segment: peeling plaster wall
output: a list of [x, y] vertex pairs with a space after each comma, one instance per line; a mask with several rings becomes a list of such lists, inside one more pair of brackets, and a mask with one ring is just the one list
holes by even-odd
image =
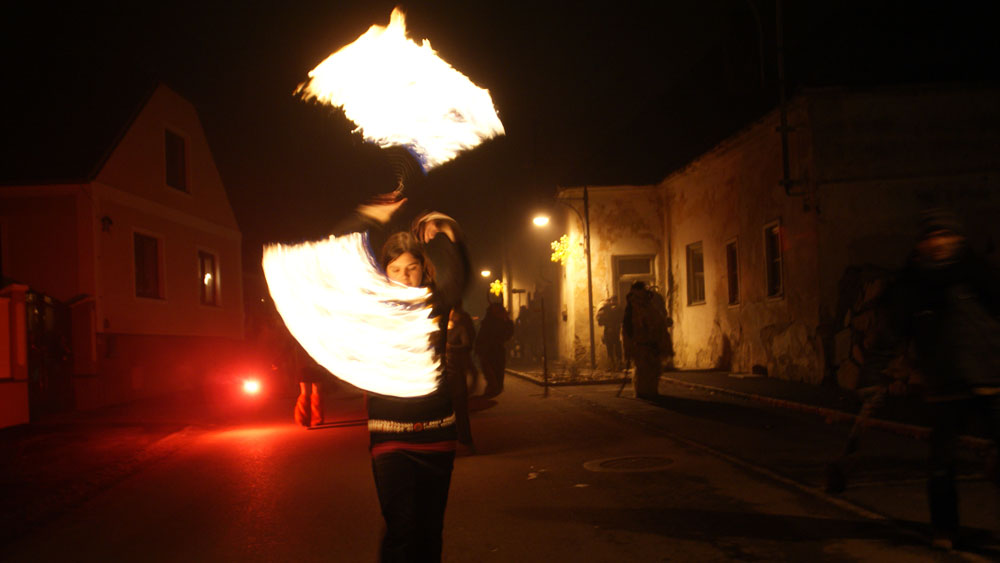
[[[779, 118], [774, 112], [663, 181], [659, 187], [666, 202], [672, 288], [668, 300], [674, 324], [675, 366], [681, 369], [724, 369], [747, 373], [756, 366], [766, 366], [769, 376], [817, 383], [823, 377], [823, 356], [818, 335], [818, 263], [815, 213], [809, 197], [789, 197], [779, 183], [782, 177], [780, 137], [775, 131]], [[764, 226], [774, 221], [780, 221], [783, 251], [783, 294], [779, 297], [767, 297], [764, 249]], [[790, 156], [793, 178], [808, 178], [810, 163], [810, 131], [802, 104], [790, 106], [789, 122], [796, 130], [790, 137]], [[705, 303], [688, 304], [687, 247], [700, 241], [704, 250]], [[737, 242], [740, 303], [729, 305], [725, 244], [733, 240]]]
[[[617, 293], [617, 281], [614, 275], [613, 256], [649, 255], [654, 257], [654, 273], [656, 285], [665, 286], [663, 207], [659, 191], [652, 186], [597, 186], [587, 188], [591, 229], [591, 258], [594, 315], [606, 298]], [[560, 191], [559, 198], [579, 209], [581, 216], [567, 209], [565, 217], [572, 250], [563, 272], [560, 314], [565, 310], [565, 320], [560, 315], [559, 339], [559, 354], [561, 359], [575, 361], [582, 366], [588, 366], [590, 359], [590, 314], [588, 302], [584, 223], [580, 220], [583, 213], [583, 188], [568, 188]], [[604, 329], [594, 320], [594, 337], [598, 368], [607, 368], [610, 364], [602, 338]], [[624, 304], [624, 296], [619, 296], [619, 303]]]

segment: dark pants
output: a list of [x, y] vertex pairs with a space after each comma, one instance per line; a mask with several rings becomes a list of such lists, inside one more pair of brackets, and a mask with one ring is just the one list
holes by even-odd
[[[958, 437], [965, 429], [970, 416], [982, 416], [989, 436], [995, 443], [1000, 429], [1000, 396], [995, 395], [990, 397], [978, 397], [970, 399], [954, 400], [930, 403], [933, 425], [930, 439], [929, 462], [929, 476], [927, 488], [932, 527], [939, 533], [955, 533], [959, 526], [958, 495], [955, 481], [957, 446]], [[996, 482], [995, 468], [990, 468], [991, 478]]]
[[480, 363], [486, 384], [484, 395], [488, 397], [496, 396], [502, 392], [504, 387], [504, 383], [506, 352], [502, 347], [498, 350], [493, 350], [479, 354]]
[[381, 545], [380, 562], [439, 562], [441, 558], [444, 516], [454, 459], [454, 452], [426, 452], [394, 451], [380, 455], [373, 459], [373, 470], [376, 488], [382, 513], [386, 523], [386, 530]]
[[658, 397], [658, 386], [662, 368], [659, 352], [655, 345], [643, 344], [636, 344], [633, 348], [634, 359], [636, 367], [635, 371], [634, 384], [636, 396], [640, 398], [649, 399]]
[[458, 441], [463, 444], [469, 445], [473, 444], [468, 406], [468, 396], [467, 377], [472, 363], [471, 356], [468, 351], [456, 351], [448, 350], [449, 358], [445, 375], [451, 392], [452, 402], [456, 417], [456, 428], [458, 435]]
[[621, 341], [617, 339], [613, 339], [605, 337], [603, 341], [607, 351], [612, 370], [617, 371], [622, 368], [622, 350]]

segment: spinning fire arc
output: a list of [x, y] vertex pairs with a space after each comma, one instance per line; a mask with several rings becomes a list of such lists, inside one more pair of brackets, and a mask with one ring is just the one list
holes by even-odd
[[[339, 378], [367, 391], [399, 397], [421, 397], [436, 390], [443, 368], [430, 343], [430, 335], [438, 328], [428, 304], [429, 292], [426, 288], [409, 288], [389, 280], [378, 267], [365, 234], [357, 233], [294, 245], [273, 244], [264, 247], [262, 266], [271, 296], [288, 329], [313, 359]], [[298, 96], [342, 108], [368, 141], [385, 148], [404, 147], [419, 161], [425, 173], [504, 131], [488, 91], [478, 86], [438, 56], [426, 39], [419, 45], [407, 37], [404, 15], [398, 8], [393, 11], [388, 26], [374, 25], [354, 42], [334, 53], [309, 73], [309, 79], [295, 91]]]
[[388, 26], [373, 25], [355, 41], [332, 54], [309, 73], [309, 80], [298, 87], [295, 94], [343, 109], [368, 141], [383, 147], [404, 146], [418, 159], [426, 172], [456, 157], [459, 152], [475, 147], [487, 139], [504, 134], [504, 128], [494, 107], [489, 91], [478, 86], [439, 57], [426, 39], [419, 45], [407, 37], [404, 13], [397, 7], [392, 12]]

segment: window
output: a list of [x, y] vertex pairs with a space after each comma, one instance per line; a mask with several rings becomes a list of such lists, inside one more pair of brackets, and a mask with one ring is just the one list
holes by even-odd
[[214, 255], [203, 251], [198, 251], [199, 272], [200, 302], [205, 305], [218, 305], [218, 279], [216, 267], [216, 259]]
[[728, 290], [728, 303], [731, 305], [739, 304], [740, 300], [739, 293], [739, 279], [738, 256], [737, 243], [734, 239], [726, 244], [726, 259]]
[[687, 292], [689, 305], [701, 304], [705, 303], [704, 261], [703, 252], [703, 246], [701, 241], [687, 245]]
[[135, 288], [137, 297], [153, 298], [157, 299], [162, 298], [160, 271], [160, 242], [157, 238], [139, 233], [134, 233], [134, 242]]
[[774, 223], [764, 227], [764, 241], [767, 297], [780, 297], [783, 293], [783, 287], [782, 274], [783, 274], [781, 234], [780, 223]]
[[654, 256], [645, 255], [645, 256], [612, 256], [614, 274], [616, 281], [616, 294], [619, 298], [619, 303], [624, 303], [624, 299], [633, 284], [637, 281], [645, 282], [649, 286], [655, 285], [655, 277], [653, 272], [654, 262]]
[[165, 159], [166, 181], [167, 185], [181, 191], [187, 191], [185, 140], [180, 136], [166, 129], [165, 134]]

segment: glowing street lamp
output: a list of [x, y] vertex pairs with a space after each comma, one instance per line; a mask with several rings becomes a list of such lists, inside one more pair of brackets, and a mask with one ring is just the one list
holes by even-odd
[[[591, 250], [589, 212], [589, 199], [588, 186], [583, 186], [583, 214], [574, 206], [561, 199], [555, 200], [565, 205], [575, 212], [580, 219], [584, 227], [584, 234], [587, 280], [590, 347], [591, 370], [596, 369], [596, 355], [594, 329], [594, 313], [592, 279]], [[564, 263], [567, 246], [566, 241], [560, 239], [552, 243], [553, 253], [553, 261], [559, 260]], [[545, 227], [549, 222], [549, 217], [544, 215], [538, 215], [531, 220], [536, 227]]]

